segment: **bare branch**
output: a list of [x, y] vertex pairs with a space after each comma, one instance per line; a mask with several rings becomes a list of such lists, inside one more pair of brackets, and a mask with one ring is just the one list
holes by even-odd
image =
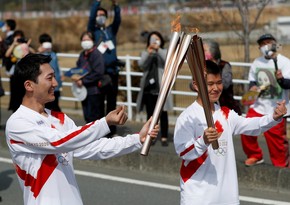
[[271, 0], [265, 0], [267, 1], [262, 1], [261, 6], [258, 10], [258, 12], [251, 27], [250, 28], [250, 32], [255, 29], [256, 26], [261, 14], [262, 14], [263, 11], [265, 7], [269, 4]]
[[[211, 4], [214, 10], [218, 12], [222, 20], [222, 22], [228, 25], [234, 33], [240, 37], [242, 37], [240, 33], [237, 31], [240, 29], [235, 26], [237, 25], [233, 23], [234, 21], [234, 19], [233, 19], [231, 20], [227, 14], [226, 16], [226, 11], [225, 13], [223, 9], [222, 10], [222, 6], [220, 0], [214, 0], [216, 1], [211, 1]], [[234, 16], [232, 17], [234, 18]]]

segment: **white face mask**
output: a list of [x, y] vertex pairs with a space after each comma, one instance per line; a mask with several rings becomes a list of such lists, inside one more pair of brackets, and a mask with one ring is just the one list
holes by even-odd
[[159, 47], [161, 43], [161, 41], [153, 36], [151, 36], [150, 39], [150, 44], [157, 44]]
[[97, 16], [96, 19], [96, 23], [101, 26], [104, 26], [107, 18], [105, 17], [107, 16], [100, 15], [102, 16]]
[[81, 42], [81, 46], [84, 50], [88, 50], [92, 48], [94, 44], [93, 41], [89, 40], [85, 40]]
[[266, 44], [268, 45], [265, 45], [261, 47], [260, 48], [260, 52], [261, 52], [263, 56], [267, 57], [271, 57], [274, 53], [272, 50], [272, 45], [270, 44]]
[[46, 49], [51, 49], [52, 47], [52, 43], [50, 42], [44, 42], [43, 44], [42, 42], [42, 47]]
[[7, 28], [5, 24], [1, 29], [4, 34], [7, 30]]

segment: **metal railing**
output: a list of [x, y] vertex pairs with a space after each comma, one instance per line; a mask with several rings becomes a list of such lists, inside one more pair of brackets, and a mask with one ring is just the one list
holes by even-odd
[[[119, 72], [120, 76], [124, 76], [126, 80], [126, 85], [119, 85], [119, 91], [125, 91], [126, 95], [126, 101], [118, 101], [117, 104], [120, 105], [125, 105], [127, 108], [128, 116], [128, 120], [133, 120], [134, 113], [134, 109], [135, 109], [137, 105], [135, 101], [133, 101], [133, 93], [140, 91], [140, 87], [132, 86], [132, 78], [137, 77], [141, 77], [143, 74], [143, 72], [132, 71], [132, 61], [136, 61], [141, 58], [137, 56], [133, 56], [128, 55], [124, 56], [119, 56], [118, 59], [125, 61], [125, 67]], [[178, 90], [173, 88], [171, 92], [172, 96], [197, 96], [197, 92], [193, 92], [188, 89], [188, 91], [182, 90]], [[248, 69], [251, 65], [250, 63], [236, 62], [230, 62], [232, 66], [233, 72], [238, 67]], [[64, 92], [62, 92], [62, 96], [60, 97], [60, 101], [65, 101], [78, 102], [77, 98], [71, 97]], [[78, 59], [79, 54], [58, 53], [58, 58], [71, 58]], [[249, 84], [249, 80], [239, 79], [233, 79], [234, 85], [239, 84], [245, 86]], [[177, 80], [185, 81], [186, 80], [187, 82], [191, 80], [191, 75], [178, 75]], [[186, 107], [178, 106], [173, 106], [173, 112], [179, 112], [183, 111]], [[71, 87], [73, 82], [64, 81], [63, 83], [63, 87]], [[2, 77], [2, 82], [9, 82], [9, 77]], [[70, 68], [60, 66], [63, 72], [69, 70]], [[234, 98], [241, 101], [241, 96], [235, 94]], [[5, 95], [10, 95], [10, 91], [5, 91]]]

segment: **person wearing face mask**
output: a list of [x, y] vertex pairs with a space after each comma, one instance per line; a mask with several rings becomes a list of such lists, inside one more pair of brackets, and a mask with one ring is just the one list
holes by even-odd
[[[167, 51], [164, 47], [164, 40], [161, 34], [157, 31], [153, 31], [148, 35], [146, 49], [141, 54], [141, 58], [138, 62], [139, 67], [143, 70], [144, 73], [140, 81], [140, 91], [137, 97], [137, 110], [138, 112], [142, 111], [145, 105], [148, 120], [153, 114], [157, 100], [160, 88], [161, 81], [164, 70], [166, 55]], [[163, 109], [160, 116], [161, 134], [161, 142], [162, 146], [168, 146], [168, 115], [167, 111], [172, 110], [173, 106], [172, 94], [169, 94], [167, 98]], [[156, 142], [154, 140], [153, 144]]]
[[234, 110], [240, 115], [242, 114], [239, 102], [238, 101], [234, 99], [234, 95], [232, 77], [232, 69], [230, 63], [222, 59], [221, 58], [221, 53], [220, 48], [218, 43], [212, 40], [204, 40], [203, 42], [203, 46], [206, 60], [210, 60], [214, 62], [219, 66], [222, 71], [223, 89], [223, 90], [219, 99], [220, 106], [225, 106], [229, 108]]
[[59, 101], [62, 84], [62, 75], [59, 66], [57, 55], [52, 49], [52, 39], [50, 35], [46, 33], [44, 33], [39, 36], [39, 41], [40, 45], [38, 48], [38, 53], [39, 53], [50, 56], [52, 60], [50, 61], [50, 65], [54, 70], [55, 77], [58, 83], [58, 85], [54, 90], [55, 100], [46, 104], [45, 107], [48, 109], [55, 111], [61, 112], [61, 109], [59, 105]]
[[73, 79], [78, 87], [84, 86], [87, 90], [87, 95], [85, 99], [81, 101], [83, 112], [84, 118], [87, 123], [100, 119], [105, 116], [104, 109], [104, 95], [97, 86], [98, 82], [104, 74], [104, 62], [101, 54], [97, 47], [94, 43], [94, 36], [91, 32], [85, 31], [87, 32], [82, 33], [80, 40], [81, 40], [81, 46], [83, 50], [80, 54], [76, 64], [76, 68], [83, 68], [89, 72], [83, 77], [79, 79]]
[[[274, 111], [272, 105], [275, 105], [277, 101], [285, 100], [288, 108], [288, 112], [286, 116], [289, 116], [289, 100], [290, 78], [290, 59], [282, 55], [277, 52], [277, 43], [275, 38], [270, 34], [265, 34], [260, 36], [257, 42], [262, 55], [254, 60], [250, 68], [248, 79], [250, 83], [249, 89], [253, 91], [258, 91], [261, 82], [264, 82], [264, 79], [259, 79], [259, 73], [267, 71], [267, 75], [269, 79], [272, 78], [277, 80], [270, 81], [271, 85], [268, 87], [275, 88], [277, 90], [269, 89], [261, 94], [254, 104], [250, 106], [246, 117], [254, 117], [266, 115]], [[281, 122], [264, 133], [265, 139], [266, 139], [272, 164], [277, 167], [289, 167], [289, 144], [286, 132], [286, 117]], [[245, 164], [247, 166], [253, 166], [264, 162], [262, 149], [260, 148], [256, 136], [241, 135], [243, 149], [247, 157]], [[270, 96], [275, 96], [274, 98]]]
[[[27, 40], [25, 36], [23, 31], [21, 30], [15, 30], [13, 34], [13, 42], [8, 48], [5, 53], [5, 58], [10, 60], [7, 60], [8, 64], [5, 64], [6, 68], [6, 73], [10, 78], [10, 98], [8, 110], [12, 110], [10, 111], [14, 112], [17, 110], [21, 103], [22, 99], [20, 95], [19, 94], [19, 88], [16, 80], [14, 74], [16, 63], [22, 58], [29, 53], [33, 53], [36, 51], [30, 46], [31, 40], [32, 39]], [[7, 69], [7, 65], [11, 66], [8, 71]]]
[[[108, 19], [108, 14], [107, 10], [101, 7], [101, 0], [94, 0], [90, 10], [90, 15], [88, 23], [87, 30], [94, 34], [95, 42], [99, 51], [101, 52], [104, 60], [105, 69], [105, 73], [109, 75], [112, 81], [112, 85], [104, 94], [105, 99], [107, 103], [106, 104], [106, 113], [108, 113], [116, 108], [118, 90], [119, 68], [120, 64], [118, 63], [116, 45], [117, 47], [116, 39], [117, 33], [119, 29], [121, 22], [121, 10], [116, 0], [111, 0], [114, 12], [114, 16], [113, 21], [110, 25], [106, 25], [107, 17]], [[111, 134], [113, 137], [116, 133], [116, 126], [110, 126]]]
[[1, 30], [5, 35], [4, 39], [1, 39], [0, 42], [1, 47], [0, 56], [3, 60], [2, 65], [7, 69], [5, 70], [9, 72], [12, 67], [14, 63], [15, 62], [12, 62], [10, 57], [6, 57], [5, 54], [9, 47], [13, 44], [14, 38], [14, 36], [13, 35], [16, 28], [16, 21], [13, 19], [6, 19], [4, 23], [1, 28]]

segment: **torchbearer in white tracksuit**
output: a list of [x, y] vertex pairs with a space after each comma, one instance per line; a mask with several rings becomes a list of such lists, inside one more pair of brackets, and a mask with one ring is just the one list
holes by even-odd
[[19, 108], [8, 120], [6, 124], [6, 139], [16, 171], [16, 172], [23, 194], [24, 205], [83, 205], [77, 183], [75, 178], [73, 164], [73, 158], [98, 160], [123, 155], [140, 149], [147, 135], [148, 134], [155, 139], [160, 127], [157, 124], [152, 131], [148, 133], [149, 126], [151, 120], [148, 120], [138, 134], [128, 135], [126, 137], [102, 138], [110, 132], [109, 125], [121, 125], [125, 123], [127, 119], [127, 115], [124, 107], [120, 107], [115, 110], [110, 112], [106, 117], [78, 127], [68, 116], [61, 112], [55, 112], [44, 108], [46, 103], [54, 100], [54, 90], [57, 86], [57, 82], [55, 78], [53, 69], [49, 65], [51, 57], [40, 54], [29, 54], [18, 62], [15, 72], [15, 76], [19, 85], [19, 92], [24, 95], [22, 104]]
[[[180, 204], [184, 205], [203, 204], [228, 205], [239, 204], [239, 199], [237, 173], [233, 141], [233, 136], [241, 134], [258, 135], [277, 124], [287, 112], [285, 101], [278, 102], [273, 114], [254, 118], [247, 118], [240, 116], [234, 111], [226, 107], [220, 107], [217, 103], [223, 89], [221, 73], [220, 69], [214, 62], [206, 61], [206, 82], [215, 128], [208, 128], [200, 95], [197, 98], [186, 110], [181, 113], [177, 120], [174, 133], [174, 143], [177, 154], [182, 160], [180, 175], [181, 199]], [[218, 140], [219, 148], [214, 150], [211, 144], [214, 140]], [[193, 86], [199, 94], [197, 85], [193, 82]]]

